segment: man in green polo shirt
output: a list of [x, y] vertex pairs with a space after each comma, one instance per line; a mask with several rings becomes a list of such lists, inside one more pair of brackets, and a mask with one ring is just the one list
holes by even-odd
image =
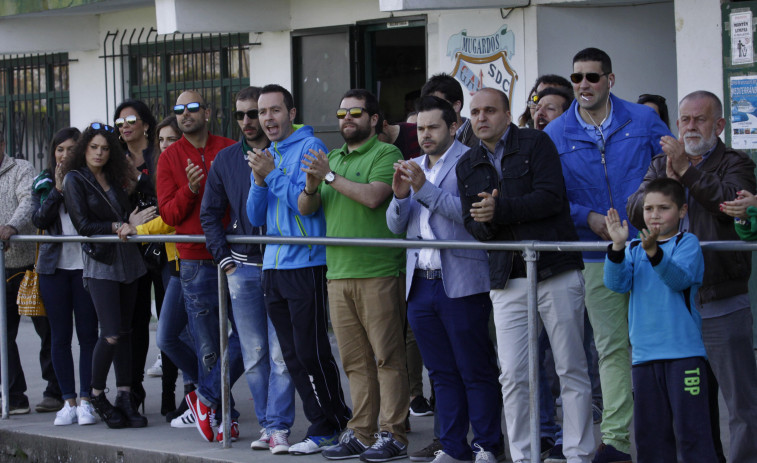
[[[343, 459], [356, 457], [369, 462], [382, 462], [405, 457], [407, 453], [407, 441], [404, 421], [409, 407], [409, 390], [407, 376], [404, 334], [405, 310], [404, 250], [400, 248], [328, 246], [326, 251], [328, 288], [331, 319], [344, 369], [348, 377], [353, 405], [353, 415], [339, 444], [322, 452], [327, 459]], [[337, 116], [345, 145], [329, 153], [310, 151], [311, 155], [305, 155], [303, 171], [307, 173], [306, 184], [298, 199], [299, 212], [303, 215], [312, 214], [322, 203], [325, 214], [327, 237], [396, 238], [386, 225], [385, 215], [392, 193], [393, 164], [403, 159], [397, 147], [378, 141], [376, 136], [379, 108], [378, 99], [365, 89], [352, 89], [343, 96]]]

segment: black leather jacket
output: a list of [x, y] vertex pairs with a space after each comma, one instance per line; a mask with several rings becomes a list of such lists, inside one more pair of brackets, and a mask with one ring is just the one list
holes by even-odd
[[[122, 188], [112, 185], [119, 203], [111, 205], [105, 192], [99, 184], [90, 170], [85, 167], [68, 173], [64, 179], [64, 193], [65, 203], [74, 226], [80, 235], [86, 236], [101, 235], [113, 235], [112, 222], [127, 222], [130, 209], [128, 196]], [[82, 250], [96, 260], [108, 264], [112, 264], [115, 258], [115, 244], [105, 243], [82, 243]]]
[[[572, 221], [559, 156], [553, 142], [545, 133], [531, 129], [521, 129], [510, 123], [501, 166], [502, 180], [482, 145], [472, 148], [462, 156], [456, 167], [461, 202], [465, 227], [479, 241], [517, 241], [528, 240], [551, 241], [579, 241]], [[568, 270], [584, 268], [580, 252], [541, 252], [537, 262], [538, 282]], [[503, 289], [512, 270], [514, 255], [513, 251], [489, 251], [491, 288]], [[498, 193], [494, 219], [490, 222], [484, 223], [474, 221], [470, 214], [472, 203], [480, 201], [478, 194], [484, 191], [491, 193], [496, 188]]]
[[[62, 235], [62, 228], [59, 209], [64, 200], [63, 195], [56, 188], [52, 188], [44, 202], [40, 205], [41, 197], [41, 192], [32, 190], [32, 222], [38, 229], [43, 230], [49, 235]], [[62, 243], [41, 243], [39, 249], [39, 255], [36, 264], [36, 271], [40, 274], [54, 274], [62, 249]]]

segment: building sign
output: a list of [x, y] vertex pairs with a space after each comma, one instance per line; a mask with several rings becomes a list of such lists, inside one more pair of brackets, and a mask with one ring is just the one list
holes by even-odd
[[510, 65], [510, 61], [514, 55], [515, 45], [515, 37], [513, 32], [509, 30], [507, 25], [502, 25], [494, 34], [483, 36], [468, 36], [465, 29], [449, 38], [447, 45], [447, 56], [454, 60], [454, 68], [451, 73], [472, 94], [483, 88], [495, 88], [505, 92], [512, 101], [514, 83], [518, 78], [517, 74]]
[[752, 64], [754, 60], [753, 57], [754, 52], [753, 45], [752, 18], [752, 11], [745, 11], [747, 12], [730, 13], [731, 39], [731, 53], [732, 65]]
[[740, 149], [748, 149], [752, 150], [757, 149], [757, 76], [737, 76], [730, 78], [731, 118], [731, 144], [733, 148]]

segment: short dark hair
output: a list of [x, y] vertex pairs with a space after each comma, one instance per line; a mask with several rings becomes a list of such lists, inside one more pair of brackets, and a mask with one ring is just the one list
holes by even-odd
[[442, 73], [431, 76], [421, 89], [420, 97], [424, 97], [433, 93], [438, 92], [445, 96], [443, 98], [452, 104], [457, 101], [464, 103], [464, 96], [461, 84], [453, 77], [445, 73]]
[[378, 99], [374, 94], [369, 91], [365, 89], [351, 89], [346, 92], [342, 97], [340, 101], [347, 98], [355, 98], [361, 100], [365, 102], [365, 108], [370, 115], [379, 114], [380, 116], [381, 111]]
[[236, 97], [236, 101], [242, 101], [253, 100], [257, 101], [262, 91], [263, 90], [259, 87], [254, 86], [250, 86], [243, 89], [238, 92]]
[[442, 118], [448, 127], [457, 122], [457, 116], [451, 104], [446, 100], [432, 95], [428, 95], [420, 98], [416, 103], [415, 108], [418, 113], [437, 109], [442, 111]]
[[281, 86], [277, 84], [268, 84], [263, 87], [260, 91], [258, 98], [264, 94], [271, 93], [282, 93], [286, 109], [289, 111], [294, 108], [294, 100], [292, 94], [288, 90]]
[[690, 93], [683, 97], [679, 103], [679, 107], [685, 101], [689, 99], [696, 99], [703, 98], [710, 99], [713, 103], [713, 116], [717, 119], [723, 117], [723, 106], [721, 101], [718, 96], [711, 92], [704, 90], [699, 90]]
[[544, 74], [546, 75], [539, 76], [536, 81], [532, 90], [532, 92], [536, 92], [537, 89], [540, 84], [544, 84], [550, 86], [561, 87], [572, 93], [573, 89], [571, 83], [565, 78], [559, 75], [553, 74]]
[[649, 193], [659, 193], [671, 199], [680, 210], [686, 202], [686, 196], [684, 188], [678, 181], [665, 177], [663, 178], [658, 178], [651, 181], [646, 185], [644, 192], [644, 200]]
[[55, 152], [58, 145], [70, 139], [77, 142], [81, 134], [80, 130], [75, 127], [66, 127], [56, 132], [51, 140], [49, 148], [49, 155], [47, 169], [49, 174], [54, 175], [56, 164]]
[[667, 105], [666, 100], [663, 96], [659, 95], [651, 94], [643, 94], [638, 97], [637, 104], [654, 103], [658, 108], [659, 112], [659, 116], [665, 124], [666, 126], [670, 126], [669, 118], [669, 114]]
[[142, 122], [148, 126], [147, 135], [148, 145], [149, 147], [153, 146], [155, 142], [156, 128], [157, 122], [149, 107], [143, 101], [134, 99], [127, 99], [118, 105], [114, 113], [113, 120], [118, 118], [121, 111], [126, 108], [131, 108], [135, 110]]
[[608, 54], [602, 50], [589, 47], [591, 48], [586, 48], [578, 52], [573, 59], [573, 63], [580, 62], [593, 61], [600, 62], [602, 72], [607, 74], [612, 73], [612, 65], [611, 60]]
[[544, 96], [553, 95], [561, 96], [564, 100], [562, 107], [563, 112], [567, 110], [570, 106], [574, 98], [573, 94], [568, 92], [560, 87], [547, 87], [537, 94], [540, 101]]

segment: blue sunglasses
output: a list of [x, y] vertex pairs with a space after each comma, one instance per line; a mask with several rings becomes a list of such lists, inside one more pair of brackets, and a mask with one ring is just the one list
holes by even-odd
[[205, 109], [205, 106], [198, 102], [193, 102], [185, 105], [183, 104], [174, 105], [173, 110], [176, 115], [181, 115], [184, 113], [185, 109], [191, 113], [197, 113], [201, 108]]
[[106, 124], [102, 124], [97, 122], [95, 122], [89, 125], [94, 130], [104, 130], [111, 133], [115, 131], [114, 127], [111, 126]]

